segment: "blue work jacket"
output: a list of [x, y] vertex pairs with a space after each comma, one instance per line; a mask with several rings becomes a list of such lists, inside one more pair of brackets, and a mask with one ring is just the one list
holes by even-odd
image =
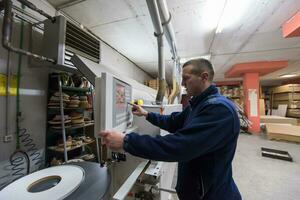
[[149, 113], [147, 119], [151, 123], [173, 134], [169, 134], [165, 136], [159, 136], [152, 137], [148, 135], [140, 135], [136, 133], [131, 133], [126, 136], [124, 142], [124, 150], [133, 155], [147, 159], [171, 162], [178, 162], [178, 176], [176, 189], [178, 196], [181, 200], [240, 200], [241, 196], [237, 187], [232, 177], [232, 162], [235, 152], [240, 128], [239, 119], [234, 104], [219, 93], [215, 86], [211, 85], [201, 94], [192, 98], [189, 105], [181, 112], [175, 112], [170, 115], [161, 115], [154, 113]]

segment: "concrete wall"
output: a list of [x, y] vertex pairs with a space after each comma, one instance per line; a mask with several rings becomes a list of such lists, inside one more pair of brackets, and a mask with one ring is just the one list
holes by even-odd
[[[20, 81], [21, 85], [20, 107], [21, 117], [20, 127], [22, 130], [21, 145], [21, 149], [29, 153], [31, 161], [31, 172], [43, 166], [40, 163], [44, 158], [46, 128], [47, 102], [48, 75], [52, 70], [45, 68], [32, 68], [28, 63], [28, 57], [22, 57], [21, 72], [22, 76]], [[15, 160], [14, 165], [10, 165], [9, 158], [16, 149], [16, 139], [15, 135], [16, 129], [16, 96], [8, 96], [8, 131], [6, 131], [6, 116], [7, 98], [4, 96], [0, 96], [0, 185], [0, 189], [9, 182], [25, 174], [26, 170], [25, 162], [22, 156], [17, 155], [18, 159]], [[138, 90], [142, 88], [143, 92], [149, 94], [148, 99], [155, 98], [155, 91], [146, 87], [141, 84], [147, 79], [151, 78], [145, 73], [124, 57], [105, 44], [101, 43], [101, 62], [100, 71], [108, 71], [137, 81], [131, 81]], [[6, 74], [7, 57], [9, 53], [0, 45], [0, 74]], [[51, 15], [57, 14], [54, 8], [45, 1], [39, 0], [30, 1], [42, 9], [46, 12]], [[11, 75], [17, 75], [18, 59], [18, 54], [11, 53], [9, 66], [10, 66]], [[20, 30], [20, 22], [15, 22], [13, 29], [13, 42], [14, 46], [19, 46]], [[34, 47], [39, 48], [41, 44], [42, 35], [38, 32], [34, 32], [33, 37]], [[24, 34], [24, 39], [23, 46], [28, 49], [29, 42], [28, 41], [29, 27], [25, 25]], [[8, 143], [4, 143], [3, 139], [6, 134], [13, 134], [13, 140]], [[35, 14], [38, 18], [43, 19], [39, 14]], [[19, 5], [15, 1], [14, 5]], [[1, 18], [1, 28], [2, 26], [2, 16]]]

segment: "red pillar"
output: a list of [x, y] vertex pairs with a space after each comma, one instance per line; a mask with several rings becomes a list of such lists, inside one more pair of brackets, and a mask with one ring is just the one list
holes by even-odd
[[248, 118], [252, 123], [252, 127], [248, 127], [250, 132], [258, 134], [260, 131], [260, 123], [259, 102], [259, 73], [245, 73], [243, 77], [244, 100], [244, 106], [245, 112]]

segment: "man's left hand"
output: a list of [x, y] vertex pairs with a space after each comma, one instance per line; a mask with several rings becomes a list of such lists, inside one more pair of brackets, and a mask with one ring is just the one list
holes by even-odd
[[123, 149], [123, 140], [125, 135], [123, 133], [113, 130], [104, 130], [97, 134], [101, 137], [101, 143], [105, 145], [110, 149], [114, 151], [122, 151]]

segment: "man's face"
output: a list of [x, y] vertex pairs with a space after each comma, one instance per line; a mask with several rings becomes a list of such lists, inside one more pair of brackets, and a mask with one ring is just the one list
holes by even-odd
[[188, 65], [184, 67], [182, 72], [182, 87], [183, 85], [186, 89], [188, 95], [191, 96], [195, 96], [200, 94], [204, 91], [206, 82], [207, 82], [208, 74], [207, 72], [204, 72], [200, 74], [194, 74], [192, 73], [193, 65]]

